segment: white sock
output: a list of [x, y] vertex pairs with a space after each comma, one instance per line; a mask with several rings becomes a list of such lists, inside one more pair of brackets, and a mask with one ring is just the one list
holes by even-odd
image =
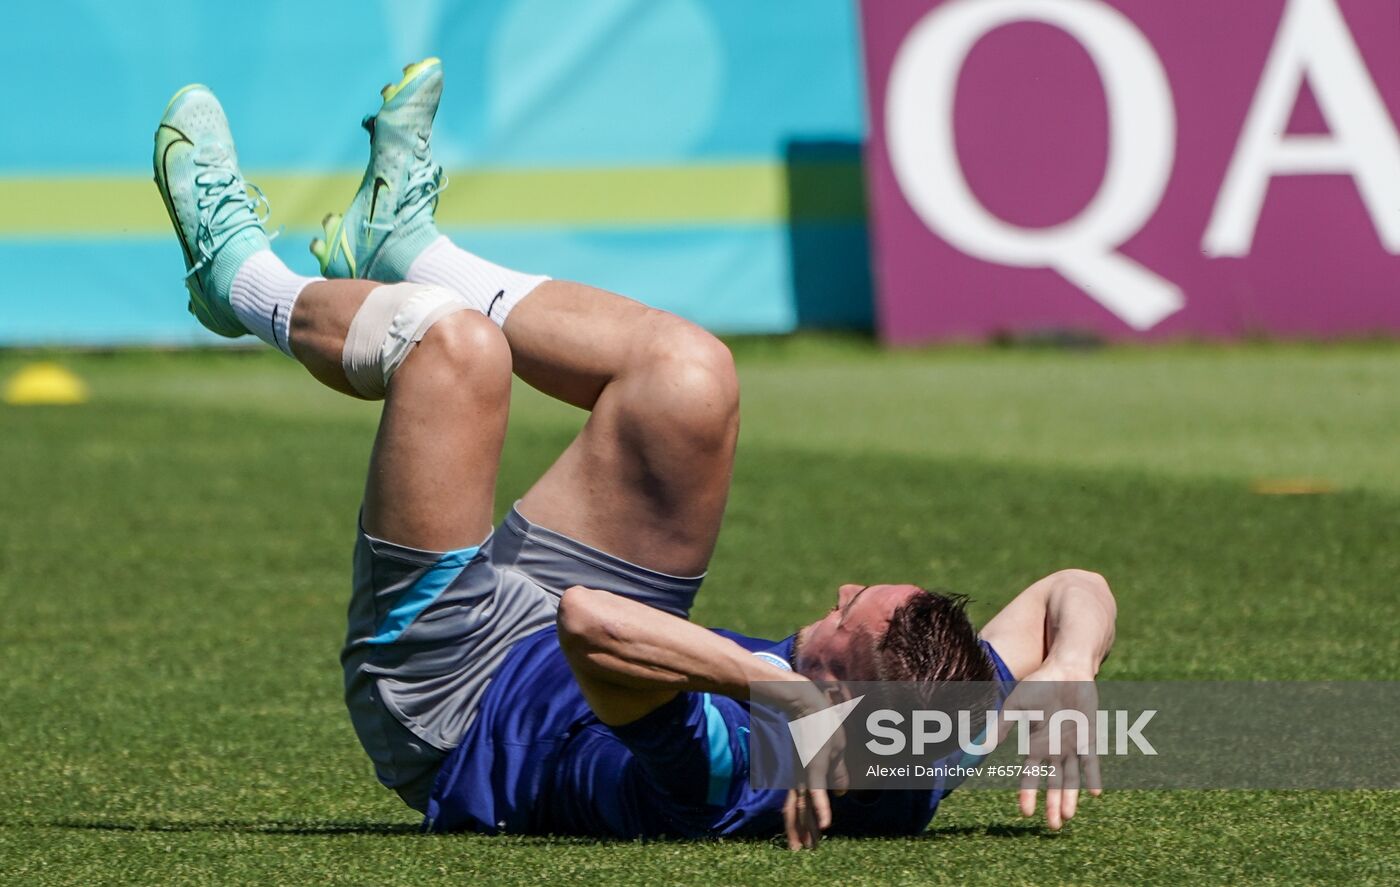
[[512, 308], [540, 284], [549, 280], [546, 276], [532, 275], [514, 271], [492, 263], [458, 247], [447, 236], [441, 236], [422, 251], [410, 266], [406, 281], [444, 286], [456, 292], [498, 325], [503, 325]]
[[247, 329], [259, 338], [291, 357], [290, 326], [293, 307], [300, 292], [308, 284], [325, 278], [309, 278], [294, 274], [271, 250], [260, 250], [245, 260], [236, 273], [230, 289], [230, 302], [235, 314]]

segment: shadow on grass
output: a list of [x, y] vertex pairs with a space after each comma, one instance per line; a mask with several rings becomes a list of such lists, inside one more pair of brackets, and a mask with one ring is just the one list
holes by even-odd
[[1048, 831], [1038, 824], [1005, 824], [971, 825], [937, 827], [935, 819], [935, 825], [923, 833], [920, 837], [927, 839], [980, 836], [985, 837], [1003, 838], [1058, 837], [1058, 833]]
[[[255, 821], [221, 820], [197, 821], [141, 822], [98, 820], [63, 819], [27, 824], [31, 827], [41, 827], [106, 832], [123, 832], [141, 834], [224, 833], [307, 836], [365, 835], [370, 836], [422, 836], [432, 838], [462, 838], [460, 833], [426, 833], [415, 823], [350, 822], [293, 820], [289, 821], [269, 820]], [[700, 844], [716, 842], [711, 838], [683, 838], [617, 839], [570, 835], [509, 835], [491, 839], [526, 845], [597, 845], [627, 843]], [[0, 823], [0, 829], [17, 823]], [[754, 841], [777, 840], [765, 838]]]
[[201, 821], [145, 822], [58, 820], [46, 824], [50, 827], [81, 830], [150, 833], [234, 832], [256, 834], [320, 836], [325, 835], [416, 835], [421, 833], [420, 825], [410, 823], [283, 821], [247, 821], [223, 820]]
[[[417, 836], [425, 834], [418, 825], [411, 823], [284, 821], [273, 820], [263, 821], [212, 820], [208, 821], [135, 822], [64, 819], [42, 824], [48, 827], [88, 831], [160, 834], [205, 833], [231, 833], [300, 836], [364, 835], [369, 836]], [[539, 845], [598, 845], [624, 843], [668, 844], [763, 843], [781, 844], [780, 837], [724, 838], [676, 838], [664, 837], [634, 840], [562, 835], [512, 835], [505, 839], [514, 844]], [[1036, 825], [989, 824], [939, 827], [933, 827], [918, 837], [925, 840], [962, 837], [1018, 838], [1057, 837]], [[856, 836], [838, 836], [845, 840], [859, 842], [863, 838]]]
[[[95, 820], [64, 819], [30, 824], [28, 826], [106, 832], [124, 832], [137, 834], [228, 833], [304, 836], [364, 835], [371, 836], [420, 836], [432, 838], [460, 838], [463, 834], [453, 833], [440, 834], [423, 832], [419, 825], [410, 823], [284, 821], [273, 820], [261, 821], [213, 820], [208, 821], [134, 822]], [[510, 835], [491, 838], [519, 845], [600, 845], [626, 843], [700, 844], [718, 843], [714, 838], [677, 838], [618, 839], [571, 835]], [[776, 838], [754, 838], [754, 842], [777, 842]], [[0, 828], [17, 824], [13, 823], [0, 823]], [[725, 839], [731, 841], [748, 842], [743, 839]]]

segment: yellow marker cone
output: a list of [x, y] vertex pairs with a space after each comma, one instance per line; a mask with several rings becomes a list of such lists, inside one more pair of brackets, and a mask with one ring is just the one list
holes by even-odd
[[59, 364], [48, 362], [40, 362], [28, 365], [12, 376], [5, 385], [3, 395], [4, 402], [11, 405], [67, 405], [84, 403], [88, 396], [87, 386], [73, 373]]

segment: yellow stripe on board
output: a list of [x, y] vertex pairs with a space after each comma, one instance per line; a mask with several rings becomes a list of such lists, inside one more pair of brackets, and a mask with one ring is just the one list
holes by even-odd
[[[864, 216], [859, 167], [850, 163], [808, 164], [791, 169], [778, 162], [667, 167], [470, 171], [450, 173], [451, 185], [442, 197], [436, 218], [441, 226], [532, 225], [607, 226], [658, 224], [757, 224], [787, 222], [792, 214], [803, 220], [858, 220]], [[150, 236], [170, 232], [170, 223], [152, 180], [133, 176], [0, 178], [0, 237]], [[249, 179], [263, 188], [275, 210], [269, 224], [294, 229], [315, 229], [326, 212], [343, 211], [359, 184], [359, 174], [282, 174], [253, 172]], [[790, 201], [790, 186], [803, 192]]]

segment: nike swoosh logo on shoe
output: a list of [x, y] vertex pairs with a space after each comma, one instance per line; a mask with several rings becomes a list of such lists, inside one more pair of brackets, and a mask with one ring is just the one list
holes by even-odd
[[381, 187], [388, 189], [390, 184], [380, 176], [376, 176], [373, 188], [370, 211], [369, 212], [368, 221], [373, 222], [375, 218], [377, 204], [377, 200]]
[[167, 144], [162, 152], [161, 163], [161, 178], [159, 190], [171, 221], [176, 230], [177, 236], [186, 259], [188, 269], [194, 266], [194, 258], [186, 242], [177, 213], [168, 192], [169, 185], [168, 164], [168, 156], [171, 149], [182, 142], [193, 148], [193, 142], [183, 132], [168, 124], [162, 123], [159, 128], [169, 130], [179, 137]]

